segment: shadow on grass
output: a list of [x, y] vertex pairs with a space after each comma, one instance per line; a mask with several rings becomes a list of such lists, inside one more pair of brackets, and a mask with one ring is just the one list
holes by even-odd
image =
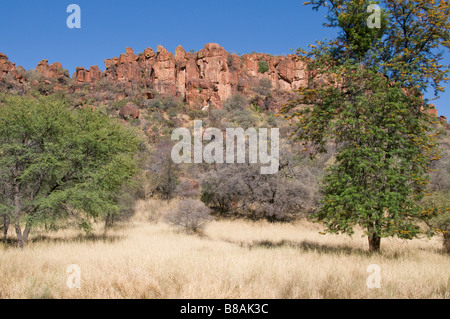
[[322, 244], [315, 242], [305, 240], [298, 242], [286, 240], [282, 240], [277, 242], [266, 240], [261, 241], [257, 241], [250, 244], [246, 243], [241, 243], [241, 246], [251, 249], [256, 248], [262, 248], [273, 249], [285, 247], [291, 248], [306, 252], [313, 252], [321, 254], [331, 254], [348, 255], [352, 255], [371, 256], [372, 254], [366, 250], [361, 249], [352, 247], [345, 245], [332, 245]]
[[68, 237], [54, 237], [43, 235], [39, 235], [33, 238], [31, 238], [30, 242], [35, 243], [43, 242], [56, 243], [79, 243], [90, 242], [97, 243], [95, 242], [111, 243], [115, 243], [125, 238], [125, 236], [112, 235], [104, 234], [79, 234], [79, 235]]
[[[29, 239], [26, 245], [38, 243], [98, 243], [115, 243], [125, 238], [125, 236], [121, 236], [104, 234], [79, 234], [79, 235], [67, 237], [55, 237], [44, 235], [38, 235]], [[7, 243], [3, 243], [4, 246], [9, 248], [13, 247], [17, 247], [17, 240], [13, 238], [8, 238], [6, 242]]]

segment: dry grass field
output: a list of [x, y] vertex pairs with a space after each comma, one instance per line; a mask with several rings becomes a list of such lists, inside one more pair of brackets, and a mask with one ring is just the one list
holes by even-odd
[[[367, 254], [367, 241], [358, 234], [353, 237], [319, 234], [320, 226], [304, 221], [293, 224], [271, 224], [267, 222], [227, 221], [214, 221], [206, 228], [203, 235], [186, 234], [173, 229], [161, 222], [155, 222], [157, 213], [165, 210], [164, 203], [152, 201], [139, 203], [134, 219], [130, 222], [114, 226], [104, 238], [100, 224], [96, 235], [85, 236], [74, 230], [63, 230], [52, 233], [34, 232], [30, 243], [23, 251], [0, 244], [0, 298], [222, 298], [450, 298], [450, 257], [440, 252], [441, 244], [438, 239], [405, 241], [389, 239], [382, 240], [382, 253], [374, 256]], [[78, 264], [81, 270], [81, 288], [69, 289], [66, 284], [68, 276], [66, 270], [70, 264]], [[368, 289], [366, 282], [369, 275], [366, 268], [372, 263], [380, 266], [381, 288]]]

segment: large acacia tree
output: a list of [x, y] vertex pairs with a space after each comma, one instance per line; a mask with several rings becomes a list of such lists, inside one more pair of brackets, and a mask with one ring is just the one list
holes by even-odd
[[[70, 110], [63, 100], [55, 97], [37, 98], [4, 96], [0, 98], [0, 214], [3, 218], [5, 226], [9, 223], [15, 230], [19, 247], [23, 247], [32, 228], [42, 223], [51, 224], [62, 218], [74, 217], [81, 228], [89, 228], [92, 218], [111, 215], [118, 212], [117, 193], [137, 172], [135, 157], [139, 147], [140, 141], [135, 133], [124, 127], [121, 123], [90, 109]], [[7, 226], [4, 230], [6, 236]]]
[[371, 13], [366, 10], [375, 1], [361, 0], [314, 0], [309, 3], [316, 9], [323, 7], [328, 10], [326, 26], [337, 28], [338, 38], [325, 42], [319, 42], [308, 52], [299, 49], [299, 54], [308, 64], [311, 75], [308, 86], [299, 90], [299, 98], [287, 104], [281, 112], [298, 119], [295, 137], [315, 147], [316, 152], [325, 152], [327, 143], [331, 141], [336, 144], [336, 161], [329, 169], [321, 184], [323, 196], [320, 207], [314, 217], [325, 224], [328, 232], [353, 234], [355, 225], [359, 225], [365, 230], [368, 237], [370, 251], [379, 251], [382, 237], [394, 236], [410, 239], [422, 233], [417, 221], [429, 218], [419, 204], [427, 188], [430, 163], [439, 158], [437, 144], [433, 126], [436, 119], [427, 113], [428, 103], [422, 96], [430, 88], [434, 89], [436, 95], [443, 90], [442, 82], [446, 80], [448, 68], [440, 64], [443, 50], [449, 50], [449, 0], [387, 0], [379, 1], [378, 27], [371, 28], [368, 23]]

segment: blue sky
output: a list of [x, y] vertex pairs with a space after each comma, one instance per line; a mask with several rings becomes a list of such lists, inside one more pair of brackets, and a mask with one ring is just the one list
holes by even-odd
[[[105, 59], [117, 56], [124, 52], [126, 47], [132, 47], [136, 53], [141, 52], [148, 47], [155, 49], [159, 43], [172, 52], [179, 44], [187, 50], [199, 51], [206, 43], [213, 42], [218, 43], [230, 52], [245, 54], [255, 51], [277, 55], [287, 54], [299, 47], [305, 47], [315, 41], [334, 37], [334, 30], [323, 27], [325, 11], [314, 12], [310, 6], [303, 6], [303, 0], [162, 0], [158, 1], [148, 0], [48, 0], [35, 1], [29, 0], [2, 1], [0, 15], [0, 28], [2, 32], [0, 39], [0, 51], [8, 56], [11, 61], [28, 69], [34, 68], [41, 59], [48, 59], [49, 63], [60, 62], [72, 74], [77, 66], [89, 67], [97, 64], [103, 71]], [[74, 3], [81, 7], [81, 29], [69, 29], [65, 24], [69, 15], [66, 11], [68, 5]], [[450, 91], [434, 102], [440, 113], [450, 118]]]

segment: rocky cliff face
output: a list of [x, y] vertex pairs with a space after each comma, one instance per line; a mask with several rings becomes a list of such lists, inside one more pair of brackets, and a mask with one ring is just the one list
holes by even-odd
[[[252, 96], [261, 85], [275, 89], [278, 93], [276, 97], [257, 98], [254, 102], [263, 109], [268, 108], [275, 109], [287, 101], [294, 90], [306, 86], [309, 77], [306, 64], [295, 55], [281, 56], [272, 56], [268, 54], [254, 53], [240, 56], [228, 53], [223, 47], [214, 43], [209, 43], [201, 50], [197, 52], [186, 52], [181, 46], [177, 47], [174, 54], [159, 45], [156, 52], [151, 48], [147, 48], [143, 52], [136, 55], [132, 48], [126, 48], [126, 52], [119, 56], [104, 61], [106, 69], [103, 73], [97, 66], [92, 66], [88, 69], [78, 66], [72, 77], [73, 90], [84, 88], [87, 83], [92, 90], [99, 81], [125, 87], [140, 87], [145, 89], [144, 98], [153, 99], [156, 94], [179, 97], [186, 101], [191, 107], [200, 109], [208, 105], [222, 106], [222, 102], [236, 93]], [[23, 90], [27, 83], [36, 86], [40, 81], [55, 90], [64, 90], [69, 82], [69, 74], [60, 63], [56, 62], [49, 65], [47, 60], [43, 60], [37, 64], [35, 73], [39, 74], [38, 80], [27, 78], [25, 70], [21, 67], [16, 67], [5, 54], [0, 53], [0, 84], [6, 83], [6, 88], [11, 87]], [[437, 116], [437, 109], [427, 111]]]
[[238, 92], [245, 93], [262, 79], [266, 79], [271, 82], [273, 88], [283, 91], [291, 91], [307, 83], [306, 65], [293, 54], [286, 57], [277, 57], [266, 54], [250, 54], [239, 56], [229, 53], [218, 44], [210, 43], [197, 53], [186, 52], [181, 46], [177, 47], [174, 54], [159, 45], [155, 53], [151, 48], [145, 49], [143, 53], [136, 56], [131, 48], [127, 48], [126, 52], [117, 57], [105, 60], [106, 69], [104, 76], [114, 82], [129, 85], [133, 83], [139, 83], [161, 94], [181, 96], [189, 105], [200, 107], [209, 104], [213, 104], [220, 107], [223, 101]]

